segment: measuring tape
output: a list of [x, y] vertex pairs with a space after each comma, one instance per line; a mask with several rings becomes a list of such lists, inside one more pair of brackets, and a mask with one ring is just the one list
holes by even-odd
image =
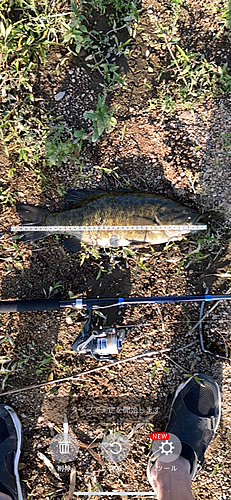
[[101, 231], [120, 230], [132, 231], [136, 230], [141, 231], [158, 231], [162, 230], [177, 231], [182, 231], [205, 230], [207, 229], [207, 225], [200, 224], [198, 225], [174, 225], [150, 226], [152, 225], [146, 226], [141, 225], [137, 226], [98, 226], [100, 225], [92, 226], [25, 226], [12, 226], [10, 231], [27, 232], [35, 231], [48, 232], [62, 231], [60, 232], [69, 231]]

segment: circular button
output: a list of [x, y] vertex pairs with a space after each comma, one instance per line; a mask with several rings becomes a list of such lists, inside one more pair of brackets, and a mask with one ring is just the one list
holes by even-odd
[[63, 433], [59, 433], [61, 434], [58, 434], [51, 440], [50, 445], [50, 451], [52, 456], [55, 460], [59, 462], [66, 463], [74, 460], [76, 457], [79, 451], [79, 446], [77, 441], [72, 435], [68, 434], [67, 436]]
[[118, 433], [112, 433], [105, 437], [100, 446], [103, 456], [109, 461], [116, 463], [126, 459], [130, 452], [130, 442], [124, 434]]
[[181, 452], [182, 448], [181, 442], [177, 436], [171, 433], [167, 433], [169, 434], [169, 438], [166, 440], [158, 440], [153, 442], [152, 447], [152, 452], [154, 456], [162, 462], [167, 463], [174, 461], [179, 457]]

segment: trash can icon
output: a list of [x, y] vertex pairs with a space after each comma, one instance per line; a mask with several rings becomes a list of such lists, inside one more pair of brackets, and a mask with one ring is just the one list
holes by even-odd
[[59, 452], [62, 454], [68, 454], [70, 451], [70, 444], [69, 442], [64, 440], [59, 443]]
[[51, 440], [50, 447], [50, 451], [52, 456], [56, 461], [64, 463], [72, 461], [75, 459], [78, 453], [79, 449], [78, 441], [76, 440], [74, 436], [68, 433], [68, 423], [66, 415], [64, 418], [64, 432], [58, 434]]

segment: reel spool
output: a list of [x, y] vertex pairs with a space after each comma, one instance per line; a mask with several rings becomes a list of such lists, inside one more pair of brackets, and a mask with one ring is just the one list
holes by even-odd
[[117, 331], [115, 327], [104, 330], [99, 330], [98, 328], [94, 327], [91, 334], [86, 335], [80, 333], [76, 339], [72, 347], [78, 354], [91, 355], [98, 361], [109, 360], [113, 360], [112, 355], [116, 356], [122, 348], [125, 337], [125, 329], [121, 329]]

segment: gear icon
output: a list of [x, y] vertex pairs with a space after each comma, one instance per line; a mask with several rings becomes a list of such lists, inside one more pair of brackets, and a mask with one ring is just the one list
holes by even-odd
[[169, 463], [177, 459], [180, 455], [182, 450], [182, 446], [181, 442], [177, 436], [169, 432], [167, 436], [161, 436], [162, 439], [158, 440], [153, 440], [152, 448], [152, 452], [156, 459], [158, 459], [162, 462], [165, 463]]
[[[168, 442], [164, 441], [166, 442], [161, 442], [161, 444], [159, 448], [162, 454], [168, 455], [169, 454], [174, 452], [172, 451], [176, 448], [173, 446], [173, 442]], [[168, 445], [169, 447], [169, 449], [165, 450], [165, 446]]]

